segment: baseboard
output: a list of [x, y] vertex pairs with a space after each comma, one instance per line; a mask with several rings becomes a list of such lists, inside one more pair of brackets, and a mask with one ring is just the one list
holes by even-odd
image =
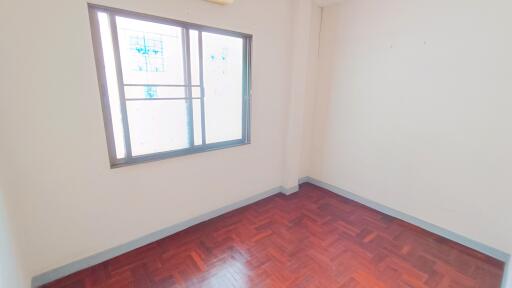
[[308, 183], [306, 182], [311, 182], [312, 179], [314, 179], [308, 176], [306, 176], [304, 177], [299, 178], [299, 184]]
[[512, 286], [506, 287], [508, 279], [511, 277], [509, 270], [511, 270], [510, 265], [511, 256], [508, 253], [471, 239], [420, 219], [383, 205], [350, 192], [338, 187], [316, 179], [312, 177], [304, 177], [300, 179], [299, 183], [303, 183], [307, 182], [323, 188], [364, 205], [381, 212], [417, 226], [433, 233], [441, 236], [490, 256], [506, 263], [505, 273], [502, 288], [512, 288]]
[[285, 195], [290, 195], [294, 193], [299, 191], [299, 185], [295, 185], [295, 186], [289, 188], [285, 188], [284, 186], [281, 187], [282, 193], [287, 194]]
[[183, 230], [192, 226], [245, 206], [253, 203], [278, 193], [284, 193], [288, 190], [281, 187], [277, 187], [238, 202], [215, 210], [194, 218], [166, 228], [121, 245], [82, 259], [75, 261], [71, 263], [41, 274], [32, 278], [32, 287], [39, 287], [46, 284], [74, 273], [103, 262], [143, 246], [159, 240]]
[[299, 185], [292, 186], [293, 187], [287, 188], [281, 185], [282, 193], [283, 193], [287, 195], [290, 195], [294, 193], [299, 191], [299, 186], [301, 184], [305, 183], [310, 181], [308, 180], [312, 178], [305, 176], [307, 177], [303, 177], [299, 178], [298, 183]]

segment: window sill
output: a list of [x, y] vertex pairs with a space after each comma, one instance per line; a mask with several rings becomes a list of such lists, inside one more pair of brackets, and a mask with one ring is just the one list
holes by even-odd
[[146, 155], [133, 157], [134, 158], [121, 160], [117, 163], [111, 163], [110, 167], [113, 169], [145, 163], [164, 160], [172, 158], [185, 156], [207, 152], [243, 146], [251, 144], [250, 141], [240, 140], [234, 140], [230, 141], [209, 144], [204, 146], [194, 147], [177, 150]]

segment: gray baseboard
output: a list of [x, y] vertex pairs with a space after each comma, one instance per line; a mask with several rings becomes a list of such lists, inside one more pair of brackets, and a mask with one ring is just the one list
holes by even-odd
[[141, 237], [127, 243], [101, 252], [96, 254], [73, 262], [36, 276], [32, 278], [32, 287], [38, 287], [100, 263], [118, 256], [130, 251], [151, 243], [176, 233], [192, 226], [253, 203], [278, 193], [285, 192], [282, 187], [276, 187], [269, 190], [238, 202], [215, 210], [194, 218]]
[[[207, 213], [197, 217], [169, 227], [142, 237], [124, 244], [71, 263], [36, 276], [32, 278], [32, 287], [38, 287], [76, 272], [95, 265], [166, 237], [192, 226], [208, 220], [276, 194], [281, 193], [289, 195], [299, 190], [297, 186], [286, 188], [281, 186], [269, 190], [238, 202]], [[407, 222], [481, 252], [485, 254], [505, 262], [507, 266], [505, 272], [502, 288], [512, 288], [511, 286], [506, 287], [507, 279], [512, 276], [507, 273], [510, 268], [510, 255], [500, 250], [470, 239], [466, 237], [399, 211], [357, 195], [335, 186], [310, 177], [303, 177], [299, 181], [300, 184], [308, 182], [326, 189], [376, 210]]]
[[281, 187], [282, 191], [282, 193], [287, 194], [285, 195], [290, 195], [294, 193], [299, 191], [299, 186], [297, 185], [289, 188], [285, 188], [284, 186]]

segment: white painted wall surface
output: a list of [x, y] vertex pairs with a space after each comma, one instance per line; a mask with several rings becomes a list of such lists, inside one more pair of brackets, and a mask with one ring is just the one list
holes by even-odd
[[20, 265], [18, 258], [18, 251], [15, 245], [16, 241], [13, 235], [10, 222], [7, 214], [7, 206], [5, 202], [5, 191], [1, 182], [0, 183], [0, 287], [26, 287], [29, 282], [22, 282], [28, 280], [21, 275], [23, 270]]
[[348, 0], [339, 5], [324, 8], [321, 41], [318, 104], [316, 112], [313, 171], [311, 176], [385, 205], [510, 253], [512, 249], [512, 223], [510, 219], [510, 205], [512, 201], [512, 135], [511, 131], [512, 115], [512, 2], [503, 0], [488, 1], [444, 0], [425, 1], [393, 0]]
[[[315, 96], [316, 63], [319, 40], [320, 20], [321, 10], [314, 1], [308, 0], [294, 0], [292, 7], [292, 28], [291, 32], [292, 38], [290, 81], [290, 96], [288, 106], [288, 118], [284, 151], [285, 157], [283, 186], [288, 189], [294, 188], [297, 189], [298, 181], [304, 171], [305, 162], [309, 161], [309, 156], [311, 129], [310, 123], [313, 118], [313, 110], [311, 104], [314, 100]], [[289, 192], [296, 192], [292, 190]]]
[[[3, 68], [4, 63], [14, 63], [15, 60], [4, 54], [5, 43], [3, 39], [0, 46], [0, 55], [3, 55], [2, 60], [3, 64], [0, 68], [0, 287], [11, 288], [28, 287], [29, 283], [29, 275], [25, 274], [26, 270], [21, 266], [18, 241], [13, 229], [15, 225], [12, 216], [12, 201], [10, 201], [13, 195], [9, 185], [11, 177], [7, 175], [11, 168], [10, 154], [7, 144], [7, 136], [5, 132], [11, 124], [8, 120], [6, 110], [8, 110], [10, 102], [7, 96], [9, 94], [4, 93], [4, 88], [10, 84], [6, 81], [9, 76], [9, 71]], [[8, 10], [7, 1], [0, 1], [0, 15], [3, 15], [2, 11]], [[4, 25], [0, 25], [0, 35], [6, 35], [8, 27]], [[0, 17], [0, 23], [3, 23], [1, 19]]]
[[6, 176], [13, 178], [12, 203], [12, 217], [15, 221], [16, 234], [20, 235], [19, 244], [26, 274], [30, 277], [129, 241], [281, 185], [283, 177], [283, 153], [289, 83], [289, 63], [291, 16], [291, 0], [239, 0], [230, 6], [213, 5], [201, 0], [99, 0], [95, 3], [254, 34], [252, 120], [252, 145], [111, 170], [109, 166], [89, 24], [86, 0], [59, 0], [37, 1], [20, 0], [11, 2], [0, 10], [2, 37], [7, 45], [1, 45], [2, 65], [1, 94], [6, 103], [0, 107], [3, 118], [9, 124], [2, 131], [2, 137], [12, 161]]
[[316, 105], [317, 91], [319, 49], [319, 45], [322, 16], [322, 9], [314, 5], [311, 15], [310, 31], [308, 63], [306, 67], [307, 73], [307, 79], [305, 87], [306, 95], [304, 102], [304, 106], [303, 115], [301, 119], [303, 128], [302, 135], [302, 140], [299, 141], [301, 145], [301, 151], [299, 169], [299, 178], [307, 176], [310, 176], [312, 159], [315, 154], [312, 150], [314, 123], [314, 114]]

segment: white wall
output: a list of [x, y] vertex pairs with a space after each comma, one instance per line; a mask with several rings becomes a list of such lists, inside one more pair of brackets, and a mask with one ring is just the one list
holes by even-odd
[[91, 41], [86, 0], [59, 0], [37, 1], [10, 1], [0, 11], [3, 42], [9, 45], [0, 45], [2, 60], [1, 94], [4, 101], [0, 113], [9, 124], [1, 133], [12, 162], [6, 174], [13, 180], [12, 203], [12, 217], [15, 221], [16, 234], [21, 235], [19, 243], [26, 274], [30, 277], [213, 210], [281, 185], [283, 177], [283, 153], [289, 83], [289, 62], [291, 19], [291, 0], [239, 0], [230, 7], [215, 6], [200, 0], [104, 0], [97, 3], [254, 34], [252, 124], [252, 145], [111, 170], [108, 161], [98, 86]]
[[284, 151], [285, 160], [283, 186], [290, 190], [289, 192], [295, 192], [298, 188], [298, 180], [305, 172], [309, 156], [311, 129], [311, 125], [313, 118], [313, 111], [311, 103], [314, 102], [316, 92], [314, 89], [316, 82], [316, 67], [319, 39], [321, 13], [321, 9], [314, 1], [308, 0], [294, 0], [292, 7], [293, 14], [292, 21], [292, 48], [290, 52], [291, 57], [290, 90], [290, 96], [288, 106], [288, 118]]
[[28, 282], [22, 282], [27, 280], [22, 276], [23, 271], [18, 260], [18, 251], [15, 245], [16, 242], [13, 236], [10, 222], [7, 213], [7, 206], [4, 199], [6, 194], [1, 181], [0, 181], [0, 287], [23, 287], [27, 286]]
[[320, 35], [322, 16], [322, 8], [314, 5], [311, 15], [311, 19], [309, 27], [310, 31], [308, 58], [309, 62], [307, 64], [307, 79], [305, 85], [305, 95], [303, 115], [300, 120], [302, 121], [302, 138], [298, 141], [301, 145], [299, 168], [299, 178], [307, 176], [310, 176], [312, 160], [315, 154], [312, 150], [314, 123], [314, 116], [317, 93], [317, 85]]
[[510, 217], [512, 198], [511, 166], [512, 158], [512, 109], [512, 2], [503, 0], [486, 1], [472, 0], [435, 0], [429, 1], [411, 0], [346, 0], [341, 4], [324, 9], [321, 42], [318, 99], [316, 114], [313, 167], [311, 176], [499, 249], [512, 253], [512, 224]]
[[[10, 109], [7, 94], [4, 94], [3, 87], [10, 83], [4, 81], [8, 76], [8, 72], [0, 67], [0, 165], [0, 287], [10, 287], [14, 288], [21, 287], [28, 287], [28, 275], [24, 274], [26, 271], [22, 266], [19, 251], [13, 227], [15, 225], [12, 218], [12, 201], [10, 201], [13, 195], [9, 185], [11, 177], [7, 175], [11, 167], [10, 155], [7, 145], [7, 135], [4, 133], [10, 124], [7, 117], [6, 109]], [[0, 55], [3, 55], [2, 61], [11, 61], [7, 55], [3, 53], [4, 42], [0, 46]], [[4, 11], [8, 8], [5, 0], [0, 3], [0, 11]], [[6, 35], [6, 26], [0, 24], [0, 35]]]

